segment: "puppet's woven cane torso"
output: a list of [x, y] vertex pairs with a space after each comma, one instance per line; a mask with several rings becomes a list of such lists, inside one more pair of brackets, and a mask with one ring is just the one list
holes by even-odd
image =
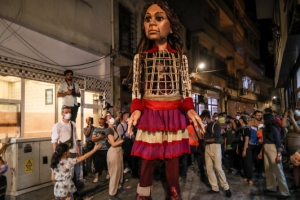
[[[134, 98], [141, 98], [136, 82], [143, 81], [143, 93], [142, 102], [145, 109], [140, 118], [137, 126], [138, 130], [132, 150], [132, 155], [139, 156], [148, 160], [169, 158], [181, 156], [184, 153], [190, 153], [188, 134], [186, 129], [188, 122], [187, 115], [178, 108], [183, 98], [190, 96], [191, 92], [190, 84], [188, 76], [188, 67], [185, 55], [181, 60], [177, 53], [170, 53], [168, 50], [151, 53], [146, 52], [142, 55], [143, 59], [141, 62], [137, 56], [135, 57], [134, 64], [133, 94]], [[144, 77], [140, 77], [142, 73]]]

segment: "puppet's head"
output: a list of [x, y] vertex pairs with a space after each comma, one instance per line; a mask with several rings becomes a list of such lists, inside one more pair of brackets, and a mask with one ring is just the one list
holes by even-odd
[[151, 48], [154, 43], [161, 43], [168, 42], [172, 48], [177, 50], [178, 52], [182, 52], [182, 43], [180, 34], [181, 26], [179, 20], [177, 16], [172, 9], [168, 6], [167, 2], [161, 0], [157, 0], [145, 6], [142, 13], [141, 22], [141, 28], [142, 30], [141, 35], [141, 39], [139, 45], [139, 50], [138, 48], [139, 53], [143, 52], [148, 49]]

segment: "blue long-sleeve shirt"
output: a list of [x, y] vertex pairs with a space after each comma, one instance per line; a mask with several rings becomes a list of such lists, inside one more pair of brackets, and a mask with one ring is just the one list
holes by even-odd
[[277, 128], [273, 126], [272, 129], [273, 127], [273, 129], [271, 133], [266, 131], [265, 129], [263, 132], [264, 136], [263, 140], [263, 144], [275, 144], [277, 151], [278, 152], [282, 152], [281, 141], [281, 136], [279, 130]]

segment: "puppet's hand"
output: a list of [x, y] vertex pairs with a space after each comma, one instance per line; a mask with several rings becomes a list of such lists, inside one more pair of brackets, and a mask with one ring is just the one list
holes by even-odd
[[205, 128], [200, 117], [199, 116], [195, 111], [194, 109], [190, 109], [187, 113], [188, 117], [193, 121], [194, 126], [196, 129], [196, 131], [198, 127], [198, 123], [200, 126], [200, 131], [201, 129], [202, 133], [205, 133]]
[[128, 123], [128, 133], [131, 137], [132, 133], [133, 135], [132, 126], [134, 126], [138, 123], [137, 122], [141, 115], [141, 111], [137, 110], [135, 110], [131, 115], [129, 120]]

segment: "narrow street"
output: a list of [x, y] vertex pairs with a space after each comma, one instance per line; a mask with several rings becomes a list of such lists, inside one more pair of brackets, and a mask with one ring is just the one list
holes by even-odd
[[[248, 187], [246, 183], [240, 182], [240, 176], [236, 176], [231, 174], [226, 174], [226, 176], [232, 192], [232, 197], [229, 199], [240, 200], [275, 200], [279, 198], [279, 194], [264, 194], [263, 192], [265, 188], [265, 179], [257, 179], [254, 172], [254, 187]], [[220, 193], [211, 195], [212, 194], [207, 194], [208, 187], [206, 187], [204, 183], [201, 182], [197, 174], [196, 165], [194, 164], [189, 167], [188, 171], [188, 175], [185, 183], [180, 182], [182, 197], [183, 200], [193, 200], [206, 199], [204, 200], [226, 199], [224, 192], [224, 190], [220, 188]], [[138, 183], [138, 179], [126, 178], [130, 176], [128, 176], [126, 173], [125, 178], [128, 180], [124, 182], [124, 189], [126, 189], [126, 193], [119, 193], [118, 197], [123, 200], [134, 200], [136, 193], [136, 187]], [[152, 193], [152, 200], [164, 200], [165, 196], [165, 185], [163, 180], [156, 180], [159, 178], [156, 173], [155, 178], [157, 179], [154, 181]], [[87, 196], [90, 198], [83, 198], [89, 200], [89, 199], [96, 200], [103, 200], [109, 198], [108, 191], [108, 187], [104, 187], [106, 188], [97, 193], [91, 193]], [[298, 192], [291, 193], [291, 200], [300, 199], [300, 191], [296, 191]], [[290, 173], [286, 173], [287, 178], [289, 186], [292, 184], [292, 176]], [[91, 179], [86, 181], [93, 181]]]

